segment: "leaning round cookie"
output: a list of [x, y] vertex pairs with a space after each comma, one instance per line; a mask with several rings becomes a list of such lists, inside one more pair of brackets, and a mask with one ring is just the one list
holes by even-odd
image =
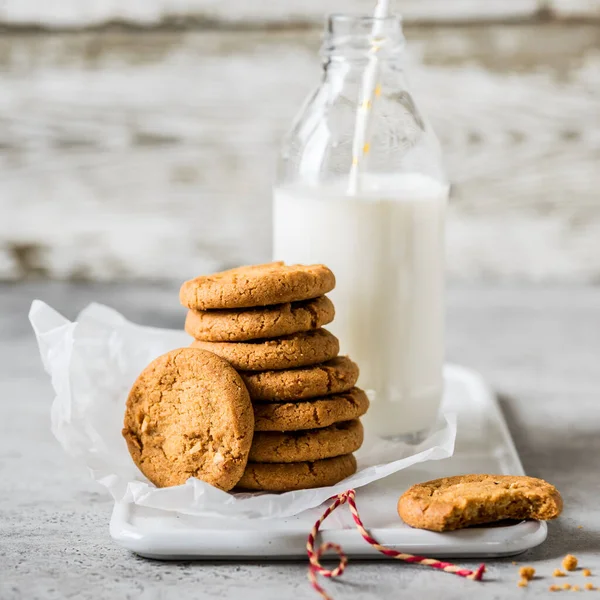
[[289, 370], [285, 370], [257, 372], [240, 372], [253, 401], [286, 402], [291, 402], [346, 392], [356, 384], [359, 374], [358, 366], [346, 356], [340, 356], [321, 364]]
[[357, 419], [367, 411], [369, 406], [369, 401], [364, 391], [358, 388], [353, 388], [349, 392], [306, 401], [286, 403], [254, 403], [255, 431], [276, 431], [280, 432], [324, 428], [336, 423]]
[[273, 263], [240, 267], [210, 275], [197, 277], [184, 283], [180, 290], [180, 301], [186, 307], [197, 310], [242, 308], [262, 306], [305, 300], [324, 295], [335, 287], [335, 278], [330, 269], [323, 265], [285, 265], [282, 261]]
[[563, 504], [561, 496], [555, 487], [544, 480], [525, 476], [472, 474], [442, 478], [414, 485], [401, 496], [398, 503], [398, 513], [403, 520], [412, 527], [436, 531], [448, 531], [509, 519], [521, 520], [528, 519], [546, 520], [558, 517], [562, 511]]
[[272, 338], [317, 329], [331, 322], [335, 314], [333, 303], [325, 295], [314, 299], [258, 308], [200, 311], [190, 310], [186, 316], [185, 331], [198, 340], [217, 342], [238, 342], [264, 338]]
[[225, 359], [236, 369], [254, 371], [288, 369], [320, 363], [334, 358], [339, 352], [339, 340], [325, 329], [321, 328], [313, 331], [303, 332], [269, 340], [262, 340], [242, 342], [210, 342], [197, 340], [192, 343], [192, 347], [205, 349]]
[[226, 491], [234, 487], [244, 472], [253, 436], [254, 418], [249, 395], [239, 375], [226, 361], [209, 352], [194, 348], [181, 348], [167, 353], [157, 358], [141, 373], [131, 389], [126, 406], [123, 434], [134, 462], [148, 479], [158, 487], [176, 486], [185, 483], [188, 478], [195, 477]]
[[307, 462], [349, 454], [359, 449], [363, 441], [363, 428], [361, 422], [357, 419], [350, 421], [337, 423], [326, 428], [312, 430], [281, 432], [255, 432], [253, 442], [250, 450], [249, 461], [254, 462], [278, 463]]
[[284, 492], [297, 490], [332, 486], [352, 475], [356, 472], [357, 467], [356, 458], [352, 454], [343, 456], [311, 462], [287, 463], [248, 463], [245, 471], [236, 488], [252, 491]]

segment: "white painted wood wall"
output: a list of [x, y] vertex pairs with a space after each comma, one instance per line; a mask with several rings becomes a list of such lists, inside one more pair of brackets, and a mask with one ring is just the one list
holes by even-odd
[[[47, 28], [75, 28], [100, 26], [112, 23], [119, 23], [145, 27], [175, 22], [180, 24], [190, 21], [236, 24], [246, 26], [250, 24], [262, 26], [266, 23], [321, 23], [325, 13], [343, 12], [368, 14], [372, 12], [376, 0], [147, 0], [0, 0], [0, 22], [16, 26], [39, 26]], [[390, 6], [408, 22], [444, 22], [460, 20], [477, 21], [495, 19], [518, 19], [529, 18], [541, 10], [562, 18], [584, 18], [598, 16], [600, 12], [600, 0], [390, 0]]]
[[[270, 184], [279, 140], [305, 95], [320, 77], [317, 53], [323, 4], [314, 0], [278, 2], [237, 0], [219, 1], [6, 0], [0, 3], [0, 74], [0, 280], [28, 277], [111, 279], [127, 278], [174, 279], [243, 262], [268, 260], [270, 248]], [[482, 14], [479, 2], [404, 1], [416, 95], [442, 140], [454, 188], [448, 226], [448, 269], [453, 278], [599, 282], [600, 278], [600, 32], [597, 2], [490, 1]], [[369, 10], [371, 1], [332, 1], [326, 9]], [[105, 27], [116, 21], [129, 24], [124, 28]]]

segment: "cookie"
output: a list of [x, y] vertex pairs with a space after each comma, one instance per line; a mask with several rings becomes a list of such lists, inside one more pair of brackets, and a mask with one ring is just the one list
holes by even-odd
[[357, 419], [365, 413], [369, 406], [369, 401], [365, 393], [360, 388], [354, 388], [345, 394], [333, 395], [306, 401], [287, 403], [254, 403], [255, 431], [292, 431], [323, 428], [336, 423]]
[[259, 491], [282, 492], [305, 489], [331, 486], [354, 474], [357, 468], [356, 458], [352, 454], [311, 462], [287, 463], [248, 463], [245, 471], [238, 484], [237, 488], [252, 491]]
[[258, 308], [202, 311], [190, 310], [186, 316], [185, 331], [197, 340], [220, 342], [236, 342], [264, 338], [270, 338], [287, 335], [319, 328], [331, 322], [335, 313], [333, 304], [325, 295], [315, 299]]
[[130, 391], [126, 406], [123, 434], [134, 462], [148, 479], [158, 487], [176, 486], [185, 483], [188, 478], [195, 477], [223, 490], [229, 490], [234, 487], [244, 472], [253, 437], [254, 419], [249, 395], [239, 375], [226, 361], [204, 350], [192, 348], [181, 348], [167, 353], [154, 360], [139, 376]]
[[359, 420], [346, 421], [348, 422], [337, 423], [326, 428], [301, 431], [277, 432], [255, 432], [253, 442], [250, 450], [249, 461], [259, 463], [263, 462], [272, 463], [309, 462], [349, 454], [359, 449], [363, 441], [363, 427]]
[[192, 347], [205, 349], [225, 359], [236, 369], [254, 371], [287, 369], [320, 363], [334, 358], [339, 352], [339, 340], [325, 329], [321, 328], [313, 331], [303, 332], [269, 340], [262, 340], [242, 342], [212, 342], [197, 340], [192, 343]]
[[343, 393], [351, 389], [356, 384], [359, 374], [358, 366], [347, 357], [341, 356], [320, 364], [290, 370], [255, 372], [240, 372], [253, 401], [280, 401], [287, 402], [303, 400], [333, 394]]
[[267, 264], [240, 267], [211, 275], [203, 276], [184, 282], [180, 291], [180, 301], [186, 307], [197, 310], [243, 308], [272, 305], [311, 299], [325, 294], [335, 288], [335, 276], [325, 265], [285, 265], [282, 261]]
[[506, 519], [532, 519], [545, 520], [557, 518], [562, 510], [562, 499], [555, 487], [541, 479], [523, 476], [473, 474], [438, 479], [414, 485], [401, 496], [398, 503], [398, 514], [409, 526], [436, 531], [450, 531], [474, 525], [484, 524]]

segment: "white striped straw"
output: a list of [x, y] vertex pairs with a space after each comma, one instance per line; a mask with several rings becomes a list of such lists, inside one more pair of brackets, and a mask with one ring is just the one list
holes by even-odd
[[381, 39], [384, 27], [384, 19], [388, 16], [389, 6], [389, 0], [378, 0], [374, 12], [374, 22], [371, 35], [372, 39], [371, 49], [369, 53], [369, 61], [363, 74], [359, 97], [359, 103], [355, 121], [355, 126], [352, 149], [352, 163], [350, 172], [348, 193], [354, 194], [358, 191], [360, 171], [364, 156], [369, 152], [370, 147], [366, 138], [371, 110], [375, 98], [380, 95], [381, 89], [377, 82], [379, 71], [379, 62], [377, 56], [382, 39]]

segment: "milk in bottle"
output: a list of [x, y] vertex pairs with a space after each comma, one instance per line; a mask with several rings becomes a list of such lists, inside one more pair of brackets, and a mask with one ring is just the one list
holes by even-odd
[[[407, 91], [402, 64], [403, 39], [398, 19], [389, 16], [380, 24], [381, 37], [375, 81], [373, 101], [365, 105], [365, 69], [369, 67], [372, 47], [373, 18], [330, 17], [325, 40], [325, 75], [321, 85], [304, 108], [283, 147], [277, 184], [274, 189], [273, 258], [291, 263], [324, 263], [335, 272], [337, 285], [330, 295], [336, 307], [335, 321], [328, 327], [340, 340], [342, 353], [350, 356], [360, 366], [359, 386], [374, 393], [370, 410], [363, 419], [367, 432], [418, 441], [434, 422], [443, 392], [444, 324], [444, 216], [448, 193], [436, 138]], [[369, 108], [367, 137], [360, 156], [356, 156], [355, 112]], [[362, 165], [354, 182], [349, 182], [348, 171]]]

